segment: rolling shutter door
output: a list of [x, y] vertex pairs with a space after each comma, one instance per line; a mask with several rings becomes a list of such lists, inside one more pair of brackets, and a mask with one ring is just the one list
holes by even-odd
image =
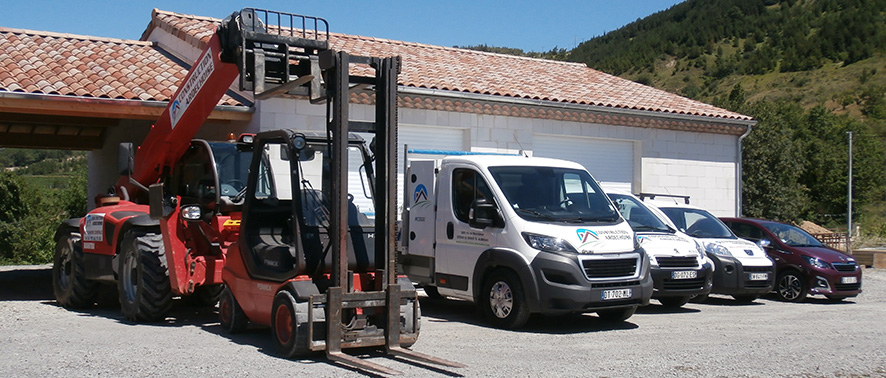
[[634, 143], [630, 141], [575, 137], [569, 137], [545, 135], [535, 135], [533, 156], [563, 159], [577, 162], [583, 165], [605, 189], [616, 189], [631, 191], [635, 168], [634, 157]]

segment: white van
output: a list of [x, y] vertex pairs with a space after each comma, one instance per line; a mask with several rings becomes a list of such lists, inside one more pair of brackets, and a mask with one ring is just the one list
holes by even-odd
[[[430, 296], [448, 296], [475, 302], [493, 325], [502, 328], [520, 328], [531, 313], [556, 314], [595, 312], [604, 320], [621, 321], [631, 316], [637, 307], [647, 305], [653, 290], [648, 261], [632, 230], [584, 167], [574, 162], [536, 157], [503, 156], [466, 152], [442, 152], [436, 157], [432, 151], [407, 151], [405, 188], [401, 243], [402, 247], [398, 261], [404, 273]], [[424, 159], [410, 157], [419, 154], [425, 155]]]
[[[774, 263], [758, 245], [744, 239], [739, 238], [721, 221], [706, 210], [688, 204], [688, 197], [640, 194], [643, 201], [656, 207], [668, 218], [677, 229], [696, 239], [704, 248], [708, 256], [714, 263], [714, 272], [712, 293], [732, 295], [739, 302], [751, 302], [772, 290], [775, 277]], [[663, 200], [662, 197], [680, 197], [680, 201], [673, 198]]]
[[650, 269], [654, 286], [652, 298], [656, 299], [665, 307], [680, 307], [696, 296], [705, 296], [712, 290], [713, 262], [706, 258], [705, 252], [701, 244], [672, 226], [664, 215], [651, 209], [631, 193], [615, 190], [608, 190], [607, 194], [635, 232], [642, 248], [645, 250], [650, 259]]

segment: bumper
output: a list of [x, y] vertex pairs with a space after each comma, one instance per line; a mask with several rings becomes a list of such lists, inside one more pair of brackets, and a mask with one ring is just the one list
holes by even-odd
[[[713, 267], [709, 264], [704, 264], [701, 268], [697, 267], [689, 268], [675, 268], [671, 267], [665, 268], [653, 266], [650, 271], [653, 279], [654, 287], [653, 298], [694, 296], [707, 294], [711, 291], [713, 283]], [[696, 271], [696, 278], [688, 279], [674, 279], [674, 272], [683, 272], [686, 271]]]
[[850, 273], [846, 273], [830, 271], [823, 271], [815, 269], [807, 272], [809, 292], [809, 294], [818, 294], [830, 296], [845, 297], [854, 297], [861, 293], [862, 277], [861, 270]]
[[[740, 261], [732, 257], [727, 257], [711, 254], [707, 256], [713, 261], [715, 266], [713, 278], [713, 287], [711, 291], [713, 293], [733, 295], [762, 295], [770, 292], [773, 288], [775, 280], [775, 270], [774, 266], [752, 266], [746, 267], [742, 265]], [[751, 279], [762, 273], [766, 274], [766, 280], [756, 279]]]
[[[636, 273], [630, 276], [625, 276], [591, 280], [586, 276], [581, 264], [576, 258], [550, 253], [540, 253], [533, 261], [531, 265], [536, 281], [539, 296], [538, 307], [531, 311], [551, 315], [570, 313], [592, 312], [603, 309], [614, 309], [648, 305], [653, 291], [653, 281], [649, 271], [649, 264], [645, 253], [631, 253], [621, 254], [622, 257], [632, 255], [638, 259]], [[612, 299], [606, 299], [613, 294], [620, 294]]]

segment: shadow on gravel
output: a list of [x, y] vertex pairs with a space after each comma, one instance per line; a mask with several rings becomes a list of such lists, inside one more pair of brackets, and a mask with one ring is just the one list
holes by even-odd
[[[835, 305], [852, 305], [856, 304], [854, 297], [846, 298], [842, 300], [832, 300], [825, 297], [817, 296], [807, 296], [803, 302], [793, 303], [796, 304]], [[771, 293], [761, 298], [767, 301], [786, 303], [790, 303], [780, 299], [777, 294]]]
[[697, 304], [705, 305], [720, 306], [735, 306], [739, 307], [752, 306], [757, 306], [764, 305], [764, 302], [759, 298], [751, 302], [742, 301], [736, 300], [731, 297], [723, 296], [710, 296], [703, 302]]
[[[550, 334], [568, 334], [592, 332], [601, 332], [639, 328], [636, 324], [630, 323], [630, 319], [623, 322], [610, 322], [604, 321], [592, 314], [571, 314], [573, 315], [553, 316], [532, 315], [524, 327], [513, 332], [541, 333]], [[494, 328], [484, 320], [474, 304], [466, 301], [451, 299], [432, 299], [425, 297], [420, 297], [421, 310], [423, 317], [422, 321], [426, 324], [437, 322], [459, 322], [487, 328]], [[430, 316], [437, 319], [429, 319]]]
[[692, 308], [688, 308], [683, 306], [679, 307], [671, 307], [658, 304], [651, 301], [649, 305], [638, 308], [636, 313], [643, 314], [668, 314], [691, 313], [697, 313], [701, 311], [698, 309]]

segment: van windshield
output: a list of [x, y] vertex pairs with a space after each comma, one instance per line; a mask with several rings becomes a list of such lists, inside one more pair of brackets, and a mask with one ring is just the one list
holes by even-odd
[[620, 194], [614, 194], [610, 193], [609, 196], [613, 201], [622, 215], [628, 222], [632, 229], [638, 232], [647, 231], [674, 233], [673, 229], [667, 225], [638, 200], [632, 196]]
[[594, 179], [585, 171], [576, 169], [529, 166], [501, 166], [489, 168], [490, 173], [504, 194], [508, 203], [521, 218], [532, 221], [564, 222], [569, 223], [604, 222], [610, 223], [620, 221], [620, 216], [610, 200], [602, 191]]
[[683, 208], [659, 207], [666, 215], [677, 227], [681, 231], [693, 237], [700, 238], [709, 238], [734, 239], [737, 237], [720, 220], [705, 210], [688, 208]]

